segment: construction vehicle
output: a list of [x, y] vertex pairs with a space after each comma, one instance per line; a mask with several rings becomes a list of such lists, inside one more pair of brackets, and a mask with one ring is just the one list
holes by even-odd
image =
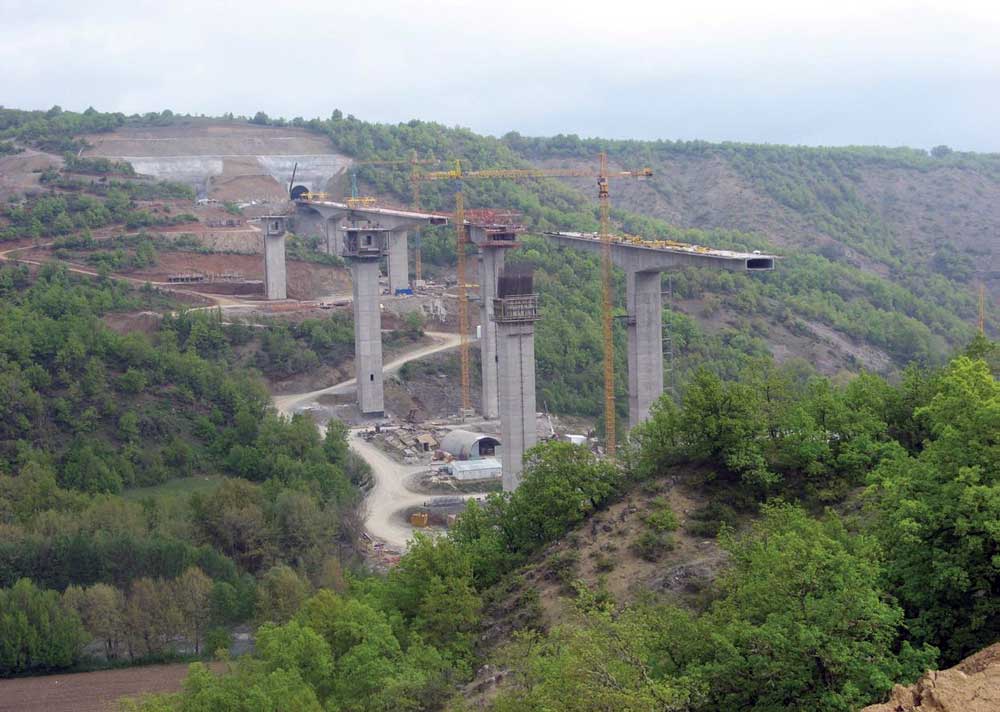
[[510, 179], [560, 177], [589, 177], [597, 179], [598, 196], [600, 212], [600, 236], [602, 244], [602, 319], [604, 390], [605, 446], [608, 457], [614, 458], [616, 449], [616, 417], [614, 395], [613, 298], [610, 217], [609, 178], [646, 178], [653, 175], [650, 168], [628, 171], [609, 172], [606, 153], [601, 152], [598, 170], [586, 169], [495, 169], [463, 171], [460, 161], [456, 160], [452, 170], [414, 173], [413, 180], [418, 183], [423, 180], [456, 180], [456, 204], [454, 218], [456, 237], [462, 404], [463, 411], [471, 411], [471, 366], [465, 246], [468, 242], [465, 220], [462, 181], [476, 179]]

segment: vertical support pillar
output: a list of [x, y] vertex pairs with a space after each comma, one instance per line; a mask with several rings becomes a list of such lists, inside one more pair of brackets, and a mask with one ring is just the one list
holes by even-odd
[[409, 288], [408, 244], [406, 231], [391, 232], [387, 237], [388, 245], [387, 263], [390, 294], [395, 295], [398, 290]]
[[355, 369], [357, 385], [357, 400], [362, 414], [380, 416], [384, 414], [383, 367], [379, 278], [379, 263], [377, 259], [351, 259], [355, 340]]
[[484, 418], [495, 419], [499, 417], [499, 388], [497, 358], [497, 326], [493, 319], [494, 299], [497, 295], [497, 286], [500, 272], [504, 263], [505, 250], [498, 248], [481, 247], [479, 251], [480, 319], [480, 324], [482, 335], [480, 340], [482, 383], [481, 411]]
[[285, 233], [283, 229], [277, 235], [269, 229], [264, 232], [264, 261], [265, 283], [265, 295], [268, 300], [283, 300], [287, 298], [287, 279], [285, 259]]
[[651, 407], [663, 392], [662, 316], [661, 277], [660, 272], [627, 272], [629, 408], [629, 423], [631, 428], [648, 419]]
[[338, 226], [339, 219], [325, 219], [326, 246], [325, 250], [327, 254], [338, 256], [343, 256], [343, 241], [342, 234]]
[[504, 491], [513, 491], [519, 486], [522, 477], [524, 453], [537, 443], [534, 343], [534, 324], [530, 322], [497, 323], [497, 344], [500, 368], [499, 403], [501, 426], [501, 439], [502, 483]]

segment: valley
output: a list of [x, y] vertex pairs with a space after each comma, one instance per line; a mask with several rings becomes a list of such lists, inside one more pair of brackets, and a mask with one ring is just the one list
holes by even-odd
[[[402, 125], [369, 123], [336, 112], [329, 119], [210, 118], [0, 111], [0, 699], [38, 696], [76, 669], [137, 665], [83, 674], [84, 686], [59, 697], [65, 710], [85, 696], [98, 706], [121, 694], [151, 692], [128, 710], [193, 709], [207, 699], [224, 710], [263, 699], [295, 710], [851, 709], [887, 699], [893, 685], [957, 663], [997, 639], [992, 499], [997, 464], [999, 162], [990, 154], [685, 142], [498, 137], [416, 120]], [[355, 261], [337, 243], [357, 217], [412, 211], [413, 171], [458, 157], [465, 169], [586, 171], [605, 150], [615, 171], [651, 166], [652, 177], [613, 184], [612, 224], [622, 241], [680, 241], [775, 260], [774, 271], [709, 270], [682, 264], [660, 276], [664, 395], [630, 428], [628, 347], [634, 313], [629, 272], [613, 271], [613, 401], [620, 448], [611, 458], [604, 439], [600, 261], [598, 255], [559, 246], [551, 232], [594, 232], [600, 228], [591, 179], [557, 177], [469, 180], [463, 184], [468, 209], [502, 208], [517, 215], [517, 246], [506, 254], [512, 274], [532, 267], [534, 417], [523, 419], [540, 443], [528, 449], [519, 487], [501, 491], [496, 477], [462, 482], [457, 472], [507, 462], [501, 422], [462, 412], [460, 298], [453, 225], [422, 225], [402, 242], [408, 288], [394, 292], [390, 247], [377, 256], [374, 305], [385, 410], [366, 412], [356, 386], [369, 354], [359, 348]], [[471, 406], [481, 414], [484, 343], [477, 300], [490, 288], [469, 251]], [[288, 294], [270, 299], [265, 220], [288, 219], [281, 264]], [[420, 215], [453, 220], [454, 181], [423, 184]], [[325, 194], [321, 202], [356, 216], [343, 224], [308, 218], [289, 185]], [[446, 450], [448, 435], [483, 451]], [[984, 287], [983, 330], [979, 331], [979, 285]]]

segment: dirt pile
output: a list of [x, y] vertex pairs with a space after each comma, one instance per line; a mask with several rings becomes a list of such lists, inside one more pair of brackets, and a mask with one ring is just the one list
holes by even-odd
[[907, 687], [896, 685], [888, 702], [867, 707], [861, 712], [995, 712], [1000, 709], [1000, 643], [997, 643], [964, 660], [956, 666], [946, 670], [928, 672], [913, 685]]

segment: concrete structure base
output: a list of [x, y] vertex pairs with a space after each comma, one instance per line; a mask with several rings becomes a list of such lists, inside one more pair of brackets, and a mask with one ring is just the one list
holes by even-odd
[[523, 462], [524, 452], [537, 444], [534, 344], [534, 324], [530, 323], [496, 323], [499, 378], [499, 405], [501, 425], [501, 441], [502, 483], [504, 491], [514, 491], [520, 483], [524, 466]]
[[663, 392], [662, 314], [661, 273], [657, 272], [631, 272], [627, 275], [628, 339], [629, 417], [629, 427], [635, 427], [649, 417], [651, 407]]
[[361, 411], [366, 415], [380, 416], [384, 414], [384, 399], [382, 370], [383, 364], [381, 333], [381, 298], [379, 284], [379, 264], [377, 259], [351, 259], [350, 263], [352, 275], [355, 340], [355, 367], [358, 401]]
[[479, 252], [479, 276], [481, 337], [480, 341], [482, 378], [482, 391], [481, 406], [482, 416], [487, 419], [495, 419], [499, 417], [499, 391], [497, 345], [497, 326], [493, 319], [493, 300], [497, 296], [496, 292], [499, 276], [505, 260], [505, 250], [497, 248], [481, 248]]
[[404, 231], [398, 231], [389, 234], [387, 238], [387, 264], [390, 294], [395, 295], [399, 290], [409, 289], [408, 240], [408, 233]]
[[283, 300], [287, 298], [287, 280], [285, 258], [285, 234], [275, 235], [265, 234], [264, 239], [265, 294], [268, 300]]

